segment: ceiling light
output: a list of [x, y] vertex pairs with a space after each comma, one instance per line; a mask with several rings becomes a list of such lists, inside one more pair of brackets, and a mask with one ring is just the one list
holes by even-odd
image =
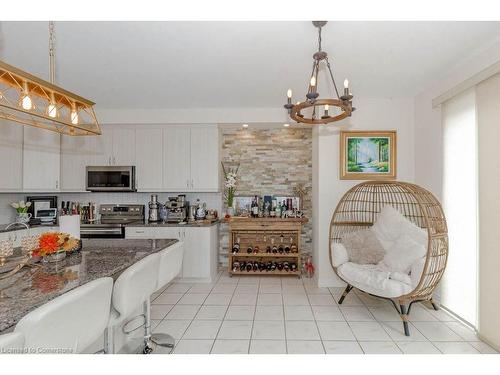
[[243, 124], [242, 127], [244, 128], [248, 128], [249, 125], [247, 124]]
[[93, 107], [95, 103], [55, 85], [54, 26], [54, 22], [49, 22], [49, 43], [50, 83], [6, 63], [0, 61], [0, 118], [26, 125], [32, 126], [68, 135], [100, 135], [101, 131]]
[[[351, 115], [355, 108], [351, 106], [353, 97], [349, 90], [349, 83], [346, 78], [344, 82], [344, 91], [342, 97], [338, 92], [336, 83], [334, 79], [327, 53], [322, 50], [322, 38], [321, 33], [322, 27], [326, 25], [327, 21], [313, 21], [313, 25], [318, 29], [318, 50], [313, 56], [313, 67], [305, 100], [292, 105], [292, 94], [290, 88], [287, 92], [287, 104], [284, 105], [292, 119], [299, 123], [316, 124], [326, 124], [341, 120]], [[331, 98], [319, 99], [318, 86], [318, 74], [321, 64], [326, 65], [326, 71], [331, 80], [336, 94], [336, 98]], [[330, 107], [336, 107], [341, 111], [335, 115], [337, 111], [333, 108], [333, 117], [329, 112]], [[323, 115], [319, 115], [319, 111], [323, 105], [324, 109]], [[307, 109], [313, 109], [305, 113]]]
[[284, 127], [288, 127], [291, 125], [288, 123], [284, 123], [283, 125]]

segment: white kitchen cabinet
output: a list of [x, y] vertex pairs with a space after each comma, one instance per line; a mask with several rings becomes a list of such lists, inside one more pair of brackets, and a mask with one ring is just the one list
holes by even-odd
[[184, 242], [184, 253], [182, 271], [181, 275], [182, 281], [191, 282], [210, 282], [214, 281], [217, 273], [218, 261], [218, 225], [195, 227], [182, 226], [157, 227], [125, 227], [125, 237], [129, 239], [177, 239]]
[[0, 119], [0, 172], [2, 176], [0, 179], [0, 191], [18, 191], [22, 190], [23, 150], [23, 126], [6, 120]]
[[163, 188], [168, 191], [176, 192], [191, 191], [190, 163], [190, 131], [189, 127], [173, 127], [168, 126], [163, 129]]
[[86, 173], [85, 175], [86, 166], [94, 164], [94, 153], [96, 141], [96, 136], [63, 136], [61, 139], [61, 191], [71, 191], [80, 192], [85, 191], [86, 185]]
[[162, 162], [163, 154], [163, 148], [162, 129], [141, 129], [136, 130], [135, 134], [136, 176], [137, 181], [136, 186], [138, 191], [162, 191], [163, 181], [163, 166]]
[[122, 129], [118, 127], [113, 129], [112, 142], [112, 165], [121, 166], [126, 166], [135, 165], [135, 142], [135, 138], [136, 134], [135, 130], [131, 129]]
[[196, 191], [219, 191], [219, 176], [220, 172], [219, 163], [219, 131], [217, 127], [213, 126], [204, 126], [191, 129], [190, 156], [191, 184], [191, 190]]
[[113, 131], [110, 127], [101, 125], [101, 130], [102, 134], [97, 136], [91, 136], [96, 139], [94, 141], [94, 146], [93, 153], [91, 159], [90, 165], [95, 166], [106, 166], [111, 165], [112, 161]]
[[60, 135], [54, 132], [33, 127], [24, 126], [23, 161], [23, 191], [30, 191], [51, 192], [60, 190]]

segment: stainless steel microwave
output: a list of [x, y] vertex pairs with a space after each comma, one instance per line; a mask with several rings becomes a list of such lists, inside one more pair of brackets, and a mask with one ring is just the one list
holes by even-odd
[[94, 192], [104, 192], [108, 191], [123, 192], [129, 192], [136, 191], [135, 180], [135, 166], [86, 166], [86, 190]]

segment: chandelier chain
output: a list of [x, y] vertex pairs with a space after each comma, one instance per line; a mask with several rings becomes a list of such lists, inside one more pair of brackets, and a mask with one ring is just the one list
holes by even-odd
[[322, 38], [321, 33], [322, 31], [322, 27], [318, 27], [318, 51], [321, 52], [322, 50]]
[[53, 21], [49, 21], [49, 68], [50, 82], [55, 85], [55, 28], [54, 23]]
[[329, 73], [332, 80], [337, 97], [337, 98], [341, 98], [340, 97], [335, 80], [334, 79], [333, 74], [331, 68], [330, 62], [329, 62], [328, 58], [326, 58], [326, 62]]

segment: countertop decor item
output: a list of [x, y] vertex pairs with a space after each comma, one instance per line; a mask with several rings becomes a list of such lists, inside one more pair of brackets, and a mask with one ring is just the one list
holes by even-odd
[[17, 214], [17, 216], [16, 221], [20, 223], [25, 223], [25, 224], [29, 223], [31, 217], [31, 213], [28, 213], [28, 210], [31, 205], [31, 202], [25, 202], [22, 200], [20, 201], [11, 203], [11, 206], [16, 210]]
[[340, 131], [340, 179], [355, 180], [388, 180], [396, 178], [397, 138], [396, 131]]
[[35, 257], [40, 256], [44, 262], [56, 262], [66, 258], [66, 253], [70, 253], [79, 250], [80, 246], [80, 241], [66, 233], [56, 232], [47, 232], [40, 235], [39, 239], [38, 248], [33, 251], [33, 256]]
[[60, 87], [55, 85], [55, 40], [54, 23], [49, 21], [49, 49], [50, 83], [0, 60], [0, 118], [26, 125], [44, 129], [71, 136], [92, 135], [100, 135], [101, 131], [93, 107], [95, 103], [70, 92]]
[[238, 176], [239, 164], [236, 165], [236, 167], [226, 168], [222, 162], [221, 163], [224, 175], [224, 197], [226, 202], [227, 208], [227, 213], [230, 217], [234, 215], [234, 198], [236, 190], [237, 180]]
[[[415, 184], [395, 181], [368, 181], [359, 184], [347, 191], [338, 204], [331, 219], [329, 238], [330, 249], [329, 253], [331, 266], [340, 278], [348, 284], [338, 304], [342, 304], [345, 297], [354, 287], [371, 295], [390, 300], [402, 319], [406, 336], [410, 335], [408, 323], [408, 315], [413, 302], [430, 302], [433, 308], [438, 309], [433, 300], [433, 294], [444, 273], [448, 257], [448, 239], [446, 219], [440, 203], [432, 193]], [[343, 242], [347, 234], [368, 229], [373, 231], [386, 251], [382, 264], [364, 264], [360, 265], [350, 261]], [[399, 263], [399, 268], [391, 265]]]
[[[338, 121], [350, 116], [355, 109], [352, 105], [353, 96], [350, 92], [349, 87], [349, 82], [345, 78], [343, 95], [340, 95], [334, 78], [328, 56], [326, 52], [322, 51], [322, 27], [326, 25], [327, 21], [313, 21], [313, 25], [318, 29], [318, 51], [313, 54], [313, 66], [308, 87], [308, 91], [304, 101], [292, 105], [292, 89], [287, 90], [287, 102], [284, 106], [292, 119], [299, 123], [303, 123], [312, 125], [317, 124], [327, 124], [333, 122]], [[336, 96], [336, 98], [332, 98], [320, 99], [318, 91], [318, 73], [323, 62], [326, 71], [333, 84]], [[323, 113], [320, 112], [323, 106]]]

